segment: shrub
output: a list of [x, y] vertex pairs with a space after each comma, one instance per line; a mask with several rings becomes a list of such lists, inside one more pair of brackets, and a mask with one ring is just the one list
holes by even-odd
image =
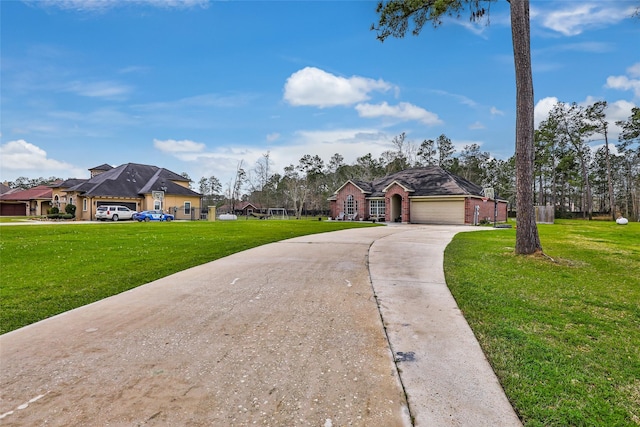
[[59, 212], [59, 208], [54, 206], [55, 207], [53, 207], [48, 210], [48, 214], [58, 214]]
[[68, 220], [69, 219], [73, 219], [74, 217], [74, 215], [70, 213], [65, 213], [67, 214], [61, 214], [60, 217], [62, 219]]
[[65, 210], [66, 214], [71, 215], [72, 219], [74, 216], [75, 218], [76, 206], [72, 204], [68, 204], [65, 206]]

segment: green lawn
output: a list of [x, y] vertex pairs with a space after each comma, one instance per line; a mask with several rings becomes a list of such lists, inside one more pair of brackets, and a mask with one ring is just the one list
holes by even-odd
[[[480, 342], [515, 408], [527, 426], [640, 426], [640, 223], [619, 226], [611, 222], [559, 221], [554, 225], [541, 225], [538, 230], [547, 256], [526, 257], [514, 255], [515, 231], [507, 229], [458, 234], [445, 251], [445, 272], [449, 286]], [[53, 315], [129, 289], [159, 278], [251, 247], [300, 235], [366, 225], [361, 223], [306, 221], [256, 221], [221, 222], [123, 223], [23, 226], [0, 226], [0, 260], [2, 283], [0, 290], [0, 329], [3, 333]]]
[[239, 220], [211, 222], [133, 223], [127, 222], [96, 224], [49, 224], [0, 227], [0, 256], [1, 276], [0, 297], [0, 333], [4, 333], [71, 309], [93, 302], [165, 276], [253, 247], [297, 236], [354, 227], [371, 226], [367, 223], [300, 220], [279, 221], [275, 220], [251, 221]]
[[458, 234], [445, 251], [445, 270], [447, 281], [458, 303], [480, 342], [513, 405], [527, 426], [640, 426], [640, 223], [619, 226], [612, 222], [558, 221], [555, 225], [539, 225], [542, 246], [548, 256], [527, 257], [514, 255], [515, 229]]

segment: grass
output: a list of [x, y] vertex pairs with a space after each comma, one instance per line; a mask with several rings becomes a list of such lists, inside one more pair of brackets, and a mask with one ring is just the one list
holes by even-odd
[[[640, 224], [617, 225], [611, 222], [558, 221], [553, 225], [539, 225], [542, 243], [547, 256], [526, 257], [514, 255], [515, 230], [509, 229], [458, 234], [444, 252], [447, 282], [488, 357], [508, 396], [526, 426], [640, 426]], [[245, 249], [295, 236], [366, 225], [360, 222], [257, 221], [210, 222], [72, 224], [0, 227], [0, 259], [2, 283], [0, 290], [0, 332], [3, 333], [168, 275]]]
[[527, 257], [514, 255], [515, 229], [458, 234], [445, 251], [445, 274], [451, 290], [492, 365], [514, 407], [526, 426], [640, 426], [640, 223], [619, 226], [612, 222], [558, 221], [553, 225], [539, 225], [542, 246], [549, 258], [543, 256]]
[[0, 333], [4, 333], [72, 309], [130, 289], [182, 270], [260, 245], [298, 236], [347, 228], [366, 226], [371, 224], [355, 222], [331, 222], [303, 220], [244, 221], [148, 223], [56, 224], [0, 227], [0, 259], [2, 284], [0, 288]]
[[27, 222], [36, 217], [28, 217], [22, 216], [18, 217], [14, 216], [0, 216], [0, 223], [22, 222]]

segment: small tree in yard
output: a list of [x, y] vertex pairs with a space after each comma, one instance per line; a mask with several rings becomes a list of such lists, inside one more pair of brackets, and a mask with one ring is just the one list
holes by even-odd
[[67, 204], [65, 207], [65, 212], [73, 217], [75, 217], [76, 210], [76, 206], [72, 204]]

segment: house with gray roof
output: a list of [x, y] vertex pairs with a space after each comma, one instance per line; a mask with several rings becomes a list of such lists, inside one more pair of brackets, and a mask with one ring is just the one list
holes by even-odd
[[485, 199], [482, 187], [437, 166], [429, 166], [404, 170], [370, 182], [352, 179], [346, 182], [329, 198], [332, 217], [336, 219], [365, 220], [426, 224], [472, 224], [482, 220], [493, 221], [495, 208], [497, 208], [497, 221], [507, 221], [507, 201], [501, 200]]
[[190, 180], [167, 169], [155, 166], [133, 163], [128, 163], [115, 167], [103, 165], [90, 169], [91, 179], [70, 179], [54, 186], [52, 196], [53, 204], [63, 210], [66, 204], [76, 204], [76, 218], [80, 220], [94, 220], [97, 207], [104, 205], [121, 205], [137, 211], [150, 210], [161, 210], [174, 214], [176, 219], [199, 219], [201, 194], [189, 189]]

